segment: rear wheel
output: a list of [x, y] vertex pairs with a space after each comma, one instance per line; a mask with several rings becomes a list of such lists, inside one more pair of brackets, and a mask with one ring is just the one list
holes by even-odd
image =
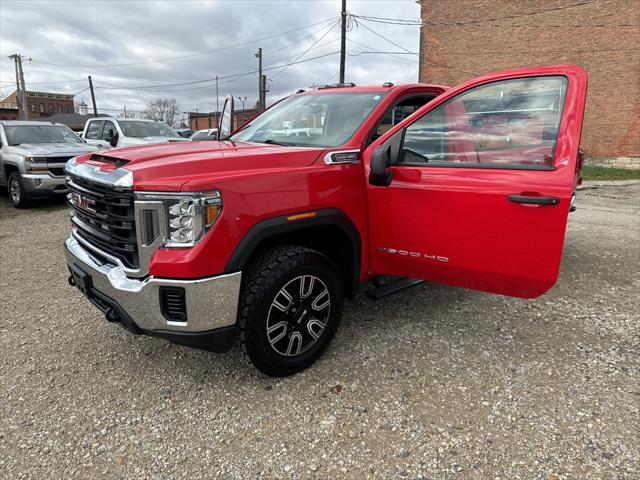
[[334, 336], [342, 314], [343, 304], [343, 287], [335, 266], [327, 257], [316, 251], [304, 247], [290, 246], [277, 248], [267, 252], [256, 261], [245, 277], [239, 314], [240, 341], [243, 352], [260, 371], [271, 376], [287, 376], [308, 367], [319, 358], [326, 349]]
[[12, 203], [15, 208], [24, 208], [28, 207], [30, 203], [27, 198], [25, 190], [22, 183], [22, 180], [18, 171], [13, 171], [9, 176], [7, 185], [7, 189], [9, 197]]

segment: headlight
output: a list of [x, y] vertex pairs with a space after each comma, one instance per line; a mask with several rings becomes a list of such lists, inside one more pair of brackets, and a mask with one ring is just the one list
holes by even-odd
[[45, 157], [25, 156], [24, 158], [26, 165], [26, 169], [30, 171], [48, 171], [47, 164], [47, 158]]
[[166, 231], [163, 246], [171, 248], [184, 248], [194, 246], [204, 235], [207, 229], [212, 226], [222, 210], [222, 199], [219, 191], [208, 191], [210, 192], [179, 194], [167, 194], [141, 193], [136, 196], [141, 200], [162, 200], [165, 205], [166, 219]]

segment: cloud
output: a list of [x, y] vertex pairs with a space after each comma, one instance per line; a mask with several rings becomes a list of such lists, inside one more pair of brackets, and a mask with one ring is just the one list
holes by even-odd
[[[78, 93], [78, 98], [89, 99], [87, 75], [93, 75], [98, 107], [108, 113], [127, 107], [129, 111], [142, 110], [150, 100], [162, 97], [175, 97], [183, 110], [213, 111], [216, 107], [215, 82], [185, 83], [245, 73], [242, 77], [223, 78], [219, 82], [220, 104], [226, 94], [247, 97], [247, 106], [256, 104], [258, 84], [256, 50], [262, 46], [269, 87], [268, 103], [302, 88], [338, 80], [339, 56], [339, 24], [340, 0], [237, 1], [75, 1], [71, 0], [33, 1], [1, 0], [0, 9], [0, 90], [7, 93], [15, 88], [13, 62], [6, 57], [16, 51], [34, 62], [23, 64], [27, 89]], [[363, 24], [412, 52], [418, 52], [419, 28], [360, 20], [347, 34], [346, 80], [357, 83], [416, 82], [418, 74], [417, 55], [398, 55], [359, 53], [365, 51], [402, 52], [402, 50], [364, 28]], [[348, 11], [356, 15], [413, 19], [419, 20], [419, 7], [414, 0], [364, 1], [348, 0]], [[301, 61], [327, 54], [321, 58], [281, 68], [297, 59]], [[145, 86], [183, 84], [149, 89]], [[169, 61], [156, 61], [173, 57], [186, 57]], [[212, 51], [203, 55], [193, 54]]]

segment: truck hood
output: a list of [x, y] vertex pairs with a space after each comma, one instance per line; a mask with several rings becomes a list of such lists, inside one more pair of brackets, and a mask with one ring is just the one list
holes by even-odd
[[40, 144], [32, 144], [25, 143], [15, 146], [6, 146], [4, 152], [24, 156], [30, 155], [31, 156], [74, 156], [81, 155], [88, 152], [92, 152], [99, 149], [93, 145], [85, 144], [54, 143]]
[[168, 191], [180, 191], [184, 184], [191, 181], [212, 182], [227, 177], [268, 170], [269, 175], [280, 169], [284, 170], [303, 167], [314, 163], [325, 149], [321, 147], [291, 147], [253, 143], [222, 141], [188, 141], [171, 143], [120, 148], [103, 151], [92, 157], [88, 156], [78, 160], [78, 164], [87, 161], [100, 166], [102, 170], [111, 170], [120, 166], [132, 172], [134, 177], [134, 186], [135, 190]]

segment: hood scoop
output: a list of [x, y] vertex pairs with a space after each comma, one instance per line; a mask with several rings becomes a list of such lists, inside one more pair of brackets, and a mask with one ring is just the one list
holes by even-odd
[[93, 161], [113, 164], [117, 168], [121, 167], [129, 163], [129, 160], [122, 159], [105, 155], [99, 154], [93, 154], [90, 159]]

